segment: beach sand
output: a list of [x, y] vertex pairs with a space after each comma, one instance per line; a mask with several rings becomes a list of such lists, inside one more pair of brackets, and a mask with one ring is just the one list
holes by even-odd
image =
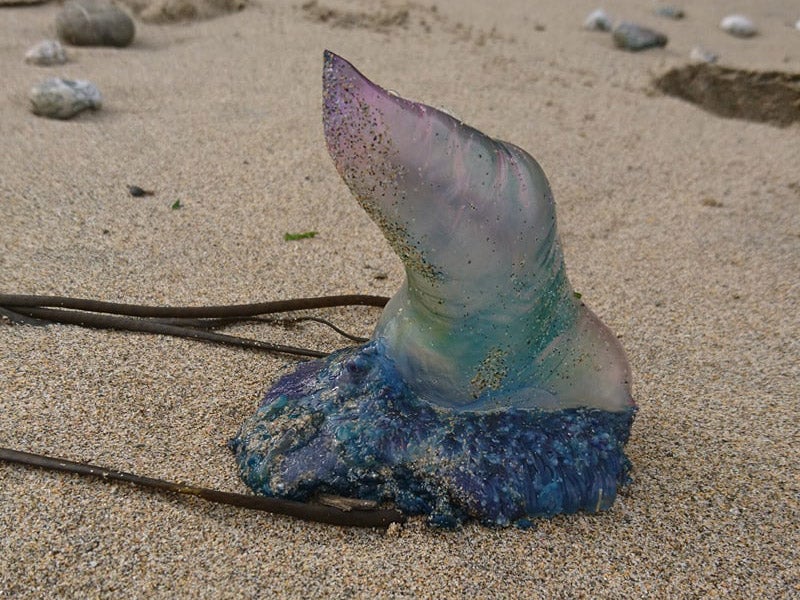
[[[93, 597], [362, 597], [600, 598], [687, 597], [788, 598], [800, 594], [800, 421], [797, 417], [800, 343], [800, 124], [783, 127], [721, 117], [654, 90], [653, 78], [688, 61], [689, 49], [699, 44], [719, 53], [721, 65], [800, 73], [800, 33], [789, 26], [800, 17], [794, 0], [747, 3], [762, 34], [750, 40], [735, 39], [716, 27], [723, 15], [741, 10], [741, 2], [687, 3], [688, 18], [676, 22], [653, 15], [650, 1], [620, 0], [604, 4], [612, 15], [659, 29], [671, 38], [667, 48], [633, 54], [614, 48], [609, 34], [583, 31], [582, 22], [597, 3], [445, 1], [391, 4], [355, 0], [283, 1], [253, 0], [244, 10], [219, 18], [164, 25], [137, 23], [137, 37], [130, 48], [66, 48], [72, 60], [62, 67], [35, 67], [22, 62], [27, 47], [54, 34], [58, 4], [0, 9], [0, 208], [0, 293], [54, 294], [158, 305], [224, 304], [341, 293], [393, 294], [403, 279], [401, 263], [343, 185], [326, 152], [321, 123], [321, 54], [326, 47], [352, 61], [371, 79], [408, 97], [446, 108], [485, 133], [524, 147], [541, 162], [555, 194], [569, 277], [588, 305], [620, 336], [631, 362], [639, 411], [628, 447], [634, 478], [608, 513], [537, 520], [529, 530], [487, 528], [471, 523], [455, 531], [433, 531], [419, 518], [390, 533], [321, 525], [78, 477], [0, 463], [0, 598]], [[293, 359], [164, 337], [59, 326], [40, 328], [0, 324], [0, 445], [193, 484], [246, 493], [226, 444], [272, 382], [296, 364]], [[104, 108], [63, 122], [36, 117], [27, 108], [29, 87], [53, 75], [91, 79], [104, 95]], [[331, 350], [345, 342], [311, 322], [294, 328], [238, 326], [231, 332]], [[368, 336], [379, 314], [378, 308], [315, 310], [348, 330]], [[283, 234], [314, 230], [317, 237], [287, 243]], [[152, 197], [131, 198], [128, 184], [156, 191]]]

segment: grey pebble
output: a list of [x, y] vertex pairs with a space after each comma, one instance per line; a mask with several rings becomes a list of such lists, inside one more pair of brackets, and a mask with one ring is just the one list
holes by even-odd
[[627, 22], [622, 22], [613, 30], [613, 40], [616, 46], [631, 51], [638, 51], [650, 48], [666, 46], [668, 40], [667, 36], [659, 32]]
[[129, 185], [128, 188], [129, 194], [134, 197], [138, 197], [151, 196], [155, 194], [155, 192], [151, 190], [146, 190], [136, 185]]
[[584, 23], [584, 28], [591, 31], [611, 31], [613, 24], [611, 17], [602, 9], [597, 9], [589, 14]]
[[30, 90], [29, 97], [32, 104], [32, 113], [42, 116], [60, 119], [68, 119], [86, 109], [99, 109], [102, 105], [101, 95], [97, 87], [91, 82], [84, 80], [71, 80], [59, 78], [50, 78], [35, 86]]
[[56, 40], [43, 40], [30, 48], [25, 55], [25, 62], [31, 64], [43, 66], [59, 65], [67, 62], [66, 52], [60, 42]]
[[89, 46], [111, 46], [124, 47], [131, 43], [135, 34], [135, 25], [129, 14], [109, 0], [68, 0], [56, 18], [57, 33], [61, 40], [74, 45]]
[[679, 7], [673, 5], [665, 4], [659, 4], [654, 8], [655, 14], [660, 16], [676, 20], [684, 19], [685, 13], [683, 9]]

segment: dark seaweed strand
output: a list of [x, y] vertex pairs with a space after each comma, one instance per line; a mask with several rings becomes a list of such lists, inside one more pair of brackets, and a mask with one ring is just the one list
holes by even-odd
[[[228, 320], [245, 319], [259, 315], [309, 309], [342, 306], [383, 306], [389, 301], [387, 297], [366, 295], [346, 295], [303, 298], [251, 304], [202, 307], [161, 307], [116, 303], [68, 297], [6, 294], [0, 294], [0, 313], [13, 322], [36, 325], [52, 322], [95, 328], [123, 330], [151, 333], [181, 337], [264, 351], [314, 358], [326, 356], [326, 352], [266, 342], [207, 331], [198, 322], [190, 323], [188, 319], [224, 319]], [[148, 318], [174, 319], [185, 320], [172, 323], [144, 320]], [[354, 339], [334, 326], [335, 331]]]
[[[159, 319], [153, 319], [154, 322], [204, 329], [221, 329], [237, 323], [245, 322], [264, 323], [272, 325], [291, 325], [303, 322], [315, 322], [328, 327], [343, 337], [359, 343], [367, 342], [369, 338], [354, 335], [340, 328], [330, 321], [321, 317], [307, 316], [276, 318], [260, 316], [253, 317], [234, 317], [210, 319], [167, 318]], [[0, 316], [6, 309], [0, 308]], [[43, 320], [42, 323], [48, 324]]]
[[47, 321], [32, 318], [0, 306], [0, 316], [6, 319], [11, 323], [21, 325], [44, 326], [50, 323]]
[[248, 304], [195, 307], [164, 307], [119, 303], [69, 297], [13, 294], [0, 294], [0, 305], [16, 311], [15, 307], [50, 307], [63, 308], [136, 317], [175, 318], [213, 318], [244, 317], [301, 310], [347, 306], [367, 306], [384, 307], [390, 298], [381, 296], [357, 294], [301, 298]]
[[326, 356], [330, 353], [316, 350], [266, 342], [204, 330], [158, 322], [145, 319], [58, 309], [14, 307], [14, 311], [18, 314], [59, 323], [77, 325], [91, 328], [120, 330], [159, 334], [187, 338], [233, 346], [292, 355], [317, 358]]
[[304, 317], [287, 318], [269, 322], [281, 324], [292, 324], [300, 322], [314, 322], [319, 323], [328, 327], [343, 337], [344, 337], [358, 343], [364, 343], [370, 340], [367, 338], [354, 335], [347, 332], [337, 326], [333, 323], [323, 318], [312, 316], [306, 316]]
[[241, 507], [294, 517], [305, 520], [342, 526], [365, 527], [388, 527], [391, 523], [405, 523], [405, 516], [399, 511], [392, 509], [362, 509], [356, 508], [345, 510], [320, 504], [299, 502], [269, 497], [235, 493], [177, 483], [104, 468], [89, 464], [79, 463], [60, 458], [18, 451], [0, 447], [0, 460], [52, 470], [130, 483], [145, 488], [185, 495], [195, 496], [211, 502]]

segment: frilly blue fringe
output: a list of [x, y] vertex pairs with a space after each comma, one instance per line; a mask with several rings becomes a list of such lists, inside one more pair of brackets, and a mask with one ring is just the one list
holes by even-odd
[[630, 464], [622, 449], [629, 436], [635, 409], [620, 413], [591, 409], [572, 409], [557, 411], [508, 410], [491, 412], [460, 412], [436, 408], [412, 394], [399, 376], [377, 340], [357, 348], [343, 349], [323, 359], [306, 362], [274, 384], [255, 414], [247, 419], [230, 445], [235, 454], [243, 481], [257, 493], [303, 501], [320, 492], [392, 503], [407, 515], [426, 514], [432, 526], [453, 527], [472, 517], [487, 525], [530, 525], [529, 518], [581, 511], [596, 512], [610, 508], [619, 487], [627, 482]]

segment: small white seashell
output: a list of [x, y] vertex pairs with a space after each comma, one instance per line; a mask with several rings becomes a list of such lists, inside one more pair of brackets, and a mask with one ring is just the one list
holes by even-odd
[[602, 9], [597, 9], [589, 14], [584, 23], [584, 28], [588, 30], [597, 31], [611, 31], [613, 24], [611, 17]]
[[43, 40], [29, 49], [25, 55], [25, 63], [47, 66], [63, 64], [67, 62], [66, 54], [63, 47], [59, 41], [55, 40]]
[[52, 118], [67, 119], [86, 109], [99, 109], [102, 105], [101, 95], [97, 87], [91, 82], [84, 80], [71, 80], [59, 78], [50, 78], [35, 86], [30, 90], [29, 97], [32, 104], [32, 112], [38, 115]]
[[698, 46], [691, 48], [689, 57], [692, 62], [716, 63], [718, 59], [718, 55], [710, 51]]
[[733, 14], [724, 17], [720, 23], [720, 28], [737, 37], [752, 37], [757, 33], [757, 29], [754, 23], [750, 19], [743, 15], [739, 14]]
[[799, 32], [800, 30], [800, 20], [799, 18], [795, 24], [795, 30], [796, 28]]

